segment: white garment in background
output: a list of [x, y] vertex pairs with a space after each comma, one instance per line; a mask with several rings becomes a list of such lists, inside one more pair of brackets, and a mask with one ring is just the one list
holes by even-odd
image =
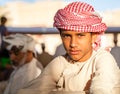
[[[99, 49], [99, 50], [93, 52], [91, 58], [88, 60], [84, 62], [77, 62], [73, 64], [69, 63], [63, 56], [59, 56], [57, 57], [50, 63], [48, 65], [44, 70], [42, 74], [35, 80], [27, 85], [26, 88], [23, 89], [18, 92], [18, 94], [52, 94], [51, 91], [55, 91], [55, 94], [84, 94], [84, 91], [90, 91], [90, 94], [120, 94], [120, 70], [115, 60], [111, 54], [103, 49]], [[56, 92], [59, 91], [58, 93]], [[64, 93], [65, 92], [67, 93]], [[71, 92], [73, 93], [70, 93]], [[81, 93], [78, 93], [79, 92]]]
[[14, 70], [11, 75], [7, 86], [4, 92], [4, 94], [16, 94], [16, 92], [20, 89], [21, 89], [27, 84], [31, 81], [35, 79], [41, 74], [41, 70], [38, 66], [37, 63], [39, 63], [34, 57], [31, 62], [24, 65], [20, 67], [19, 68]]

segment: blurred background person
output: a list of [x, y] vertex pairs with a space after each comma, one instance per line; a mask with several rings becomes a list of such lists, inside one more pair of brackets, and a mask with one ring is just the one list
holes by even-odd
[[7, 80], [9, 77], [13, 69], [14, 68], [9, 67], [11, 66], [10, 63], [9, 55], [7, 50], [5, 49], [3, 40], [3, 36], [5, 36], [9, 35], [8, 31], [6, 27], [7, 19], [5, 16], [2, 16], [0, 19], [0, 81]]
[[111, 52], [110, 50], [111, 53], [114, 57], [120, 69], [120, 47], [116, 44], [118, 44], [117, 37], [118, 36], [116, 36], [113, 42], [114, 42], [115, 46], [111, 48]]
[[37, 59], [42, 63], [43, 67], [46, 67], [49, 62], [52, 61], [53, 57], [53, 56], [49, 54], [49, 53], [45, 51], [45, 44], [43, 43], [41, 44], [42, 52], [43, 53], [36, 55], [38, 56]]
[[14, 68], [14, 70], [10, 76], [10, 78], [8, 82], [4, 82], [5, 84], [4, 86], [3, 83], [0, 84], [1, 92], [4, 92], [4, 94], [16, 94], [17, 90], [21, 89], [22, 88], [31, 81], [38, 77], [40, 75], [43, 68], [42, 64], [39, 62], [38, 61], [34, 56], [34, 47], [36, 42], [29, 36], [21, 34], [12, 34], [10, 35], [3, 38], [3, 39], [5, 43], [5, 46], [6, 48], [9, 52], [11, 63]]
[[1, 47], [0, 45], [2, 51], [3, 48], [3, 36], [5, 36], [9, 34], [5, 25], [6, 25], [7, 21], [7, 18], [4, 16], [3, 15], [0, 19], [0, 23], [1, 21], [0, 26], [0, 41]]

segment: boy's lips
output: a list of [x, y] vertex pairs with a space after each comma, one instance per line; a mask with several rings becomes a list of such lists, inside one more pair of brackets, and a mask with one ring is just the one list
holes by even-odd
[[77, 55], [79, 52], [79, 50], [70, 50], [70, 54], [73, 55]]

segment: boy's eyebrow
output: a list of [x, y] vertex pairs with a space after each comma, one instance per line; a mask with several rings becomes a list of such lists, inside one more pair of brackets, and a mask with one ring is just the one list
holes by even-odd
[[71, 36], [71, 34], [67, 33], [62, 33], [61, 36]]
[[75, 35], [86, 35], [86, 33], [78, 33]]

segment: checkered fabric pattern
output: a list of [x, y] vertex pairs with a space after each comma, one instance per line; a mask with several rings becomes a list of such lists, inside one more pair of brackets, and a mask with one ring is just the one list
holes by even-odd
[[107, 28], [107, 27], [105, 23], [102, 23], [102, 19], [99, 14], [97, 14], [92, 6], [86, 3], [82, 2], [74, 2], [69, 4], [63, 9], [58, 10], [55, 16], [54, 17], [54, 27], [55, 27], [67, 30], [82, 32], [104, 32]]

